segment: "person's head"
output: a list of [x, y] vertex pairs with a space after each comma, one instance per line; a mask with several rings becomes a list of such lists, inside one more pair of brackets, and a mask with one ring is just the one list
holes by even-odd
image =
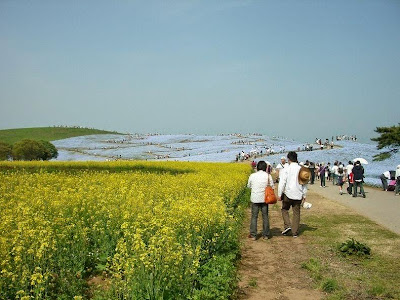
[[355, 163], [356, 167], [357, 165], [361, 165], [360, 161], [356, 161]]
[[351, 161], [348, 162], [349, 165], [353, 165], [353, 162]]
[[297, 162], [297, 153], [293, 151], [290, 151], [287, 156], [288, 160], [291, 162]]
[[267, 165], [265, 161], [262, 160], [258, 162], [257, 165], [257, 171], [263, 170], [261, 171], [266, 171]]
[[281, 159], [281, 163], [284, 164], [286, 163], [286, 157], [282, 156]]

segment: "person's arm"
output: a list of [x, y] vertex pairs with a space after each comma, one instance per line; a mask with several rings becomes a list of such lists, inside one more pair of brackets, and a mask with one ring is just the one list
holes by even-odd
[[252, 188], [252, 177], [250, 174], [247, 185], [248, 188]]
[[[283, 172], [282, 172], [281, 176], [279, 180], [278, 189], [278, 198], [281, 199], [281, 197], [285, 188], [287, 180], [287, 170]], [[282, 170], [284, 170], [283, 168]]]
[[272, 176], [269, 174], [268, 173], [269, 179], [269, 185], [273, 188], [274, 188], [274, 184]]
[[302, 200], [302, 204], [306, 199], [306, 197], [308, 189], [307, 184], [303, 185], [302, 186], [302, 191], [303, 195]]

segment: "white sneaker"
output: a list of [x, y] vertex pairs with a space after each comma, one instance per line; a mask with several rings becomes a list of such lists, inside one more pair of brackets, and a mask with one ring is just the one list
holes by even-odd
[[282, 235], [285, 235], [292, 229], [289, 227], [287, 228], [282, 231]]

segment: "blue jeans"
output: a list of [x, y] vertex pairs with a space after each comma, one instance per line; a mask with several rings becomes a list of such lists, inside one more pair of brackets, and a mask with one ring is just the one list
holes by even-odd
[[336, 185], [338, 182], [338, 177], [334, 172], [332, 175], [332, 181], [333, 185]]
[[250, 234], [253, 238], [257, 236], [257, 221], [260, 208], [261, 209], [263, 221], [263, 236], [266, 237], [270, 235], [269, 217], [268, 214], [268, 204], [264, 203], [252, 203], [251, 210], [251, 219], [250, 230]]

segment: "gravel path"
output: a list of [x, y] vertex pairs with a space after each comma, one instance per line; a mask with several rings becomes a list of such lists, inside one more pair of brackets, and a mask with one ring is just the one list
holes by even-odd
[[343, 185], [343, 195], [339, 195], [339, 188], [331, 183], [333, 182], [327, 182], [327, 187], [322, 189], [317, 181], [314, 185], [308, 185], [309, 190], [319, 194], [329, 199], [337, 201], [349, 207], [379, 224], [400, 235], [400, 196], [395, 196], [394, 192], [386, 192], [381, 190], [381, 189], [369, 187], [364, 187], [366, 194], [366, 198], [362, 198], [361, 196], [354, 198], [346, 192], [347, 185]]

